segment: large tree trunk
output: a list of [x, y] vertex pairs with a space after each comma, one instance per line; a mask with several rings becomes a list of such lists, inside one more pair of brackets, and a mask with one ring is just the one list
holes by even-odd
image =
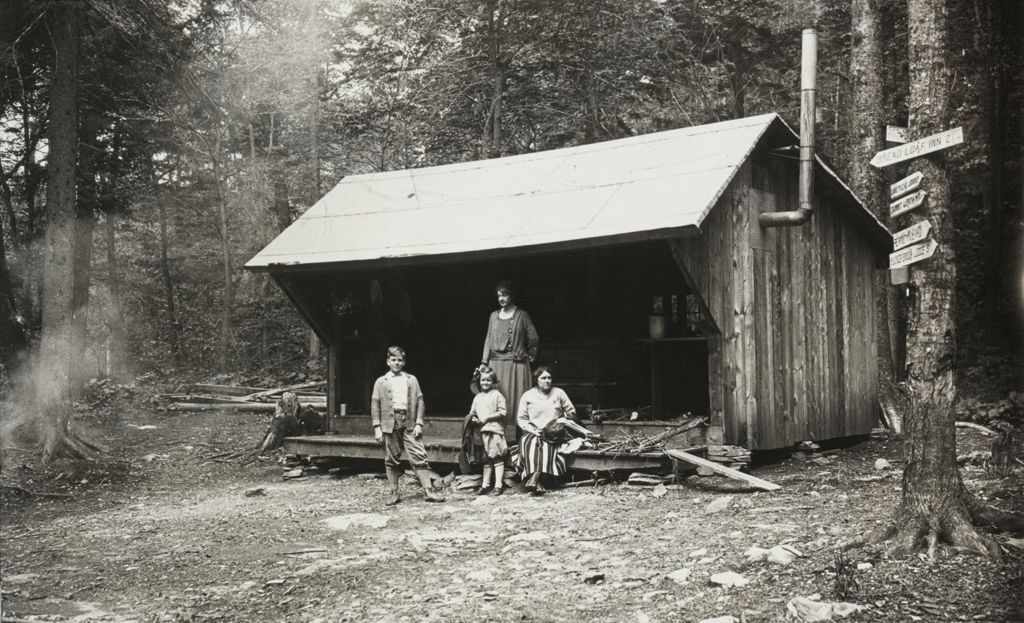
[[89, 110], [82, 115], [80, 129], [78, 187], [74, 225], [73, 263], [72, 322], [71, 352], [75, 354], [70, 371], [70, 388], [72, 397], [79, 397], [88, 372], [84, 359], [88, 341], [88, 308], [97, 194], [95, 179], [98, 150], [96, 139], [99, 131], [100, 117], [98, 112]]
[[10, 373], [14, 370], [18, 353], [25, 345], [23, 330], [17, 319], [17, 304], [10, 272], [7, 263], [7, 254], [4, 236], [3, 219], [0, 217], [0, 366]]
[[[956, 273], [949, 176], [942, 156], [914, 160], [914, 168], [923, 172], [928, 194], [927, 209], [910, 213], [909, 222], [929, 219], [938, 248], [931, 258], [913, 265], [911, 273], [911, 301], [908, 320], [907, 373], [910, 400], [906, 465], [903, 477], [903, 496], [890, 523], [871, 537], [872, 542], [892, 538], [894, 550], [910, 551], [925, 545], [933, 558], [940, 542], [998, 558], [998, 546], [977, 534], [970, 520], [975, 503], [964, 487], [957, 468], [953, 403], [956, 395], [954, 376], [956, 342], [953, 311]], [[951, 117], [949, 107], [951, 72], [948, 59], [946, 4], [929, 0], [910, 0], [908, 6], [910, 37], [909, 43], [911, 136], [924, 137], [946, 129]]]
[[73, 283], [73, 255], [78, 133], [77, 102], [77, 62], [79, 38], [80, 6], [76, 3], [55, 3], [50, 14], [55, 63], [50, 91], [50, 110], [46, 198], [46, 222], [43, 270], [42, 328], [39, 358], [35, 378], [34, 406], [36, 427], [46, 459], [64, 456], [79, 458], [87, 456], [88, 450], [71, 435], [69, 429], [70, 400], [69, 385], [72, 360], [81, 356], [70, 351], [71, 310]]
[[[850, 75], [853, 89], [850, 122], [851, 149], [848, 168], [852, 189], [885, 224], [889, 223], [883, 176], [869, 162], [873, 155], [883, 147], [884, 106], [882, 53], [883, 47], [881, 14], [876, 0], [851, 0], [851, 22], [852, 36], [850, 66]], [[902, 432], [902, 422], [905, 409], [896, 390], [895, 351], [890, 328], [896, 313], [895, 290], [889, 285], [886, 271], [876, 271], [875, 321], [877, 328], [878, 384], [881, 404], [890, 424], [897, 433]]]
[[109, 297], [106, 320], [108, 333], [107, 375], [118, 381], [124, 380], [127, 375], [128, 364], [127, 346], [124, 316], [121, 304], [121, 284], [119, 264], [116, 245], [116, 212], [109, 211], [105, 214], [104, 227], [107, 256], [107, 288]]
[[227, 370], [232, 330], [232, 274], [228, 220], [227, 200], [220, 169], [221, 129], [217, 128], [212, 163], [218, 200], [218, 212], [224, 279], [224, 286], [222, 294], [221, 327], [218, 355], [219, 366], [222, 372]]
[[178, 354], [178, 324], [175, 307], [174, 284], [169, 265], [169, 251], [168, 220], [164, 198], [161, 191], [157, 188], [156, 202], [158, 210], [160, 233], [160, 273], [163, 286], [168, 319], [168, 324], [171, 334], [171, 353], [176, 365]]

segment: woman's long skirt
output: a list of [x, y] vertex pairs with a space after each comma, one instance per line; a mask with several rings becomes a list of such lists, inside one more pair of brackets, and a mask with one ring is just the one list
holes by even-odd
[[518, 451], [512, 459], [520, 477], [524, 480], [536, 472], [556, 476], [562, 476], [566, 471], [566, 464], [564, 456], [558, 453], [558, 446], [544, 442], [540, 437], [530, 432], [522, 431], [518, 446]]
[[516, 362], [511, 359], [497, 359], [492, 357], [489, 365], [495, 373], [498, 382], [497, 389], [505, 397], [507, 412], [505, 421], [506, 439], [511, 440], [516, 439], [517, 430], [516, 421], [520, 396], [532, 387], [531, 367], [528, 362]]

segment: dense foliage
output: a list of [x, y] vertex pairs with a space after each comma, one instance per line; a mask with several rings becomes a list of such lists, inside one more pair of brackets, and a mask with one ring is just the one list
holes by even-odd
[[[799, 30], [812, 24], [820, 30], [819, 131], [824, 155], [842, 172], [848, 147], [850, 4], [839, 0], [562, 0], [279, 0], [90, 0], [84, 4], [80, 67], [81, 169], [79, 215], [98, 214], [87, 278], [85, 377], [181, 369], [196, 377], [215, 370], [257, 372], [306, 366], [309, 336], [289, 303], [266, 277], [245, 272], [241, 265], [344, 175], [537, 151], [774, 111], [796, 126]], [[959, 67], [955, 125], [962, 123], [974, 149], [962, 152], [955, 217], [958, 222], [961, 367], [978, 387], [1007, 388], [1020, 364], [1020, 183], [1024, 81], [1021, 41], [1013, 29], [1024, 9], [1007, 0], [955, 15], [952, 61]], [[52, 61], [45, 2], [5, 2], [0, 77], [0, 194], [3, 198], [0, 310], [5, 371], [18, 359], [23, 332], [31, 345], [40, 329], [40, 247], [44, 226], [48, 100]], [[887, 14], [886, 70], [887, 112], [893, 123], [905, 124], [905, 23], [895, 2]]]

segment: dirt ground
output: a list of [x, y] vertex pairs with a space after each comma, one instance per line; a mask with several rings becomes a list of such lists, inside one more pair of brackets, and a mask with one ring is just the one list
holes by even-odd
[[[252, 447], [261, 438], [268, 418], [262, 415], [211, 412], [188, 415], [136, 410], [102, 418], [79, 416], [75, 425], [110, 448], [110, 460], [85, 466], [62, 463], [43, 465], [26, 453], [8, 449], [2, 456], [2, 588], [4, 621], [616, 621], [693, 621], [729, 615], [748, 622], [785, 620], [788, 600], [817, 593], [823, 601], [845, 601], [867, 607], [845, 621], [1022, 621], [1024, 542], [1006, 534], [993, 534], [1006, 558], [999, 564], [952, 553], [931, 564], [920, 557], [893, 559], [877, 551], [855, 550], [838, 563], [831, 547], [883, 521], [899, 499], [901, 465], [896, 441], [872, 439], [822, 457], [777, 457], [755, 473], [784, 487], [775, 493], [737, 491], [730, 480], [695, 477], [664, 492], [618, 484], [556, 491], [540, 498], [519, 494], [483, 498], [449, 492], [447, 504], [428, 504], [411, 478], [403, 480], [403, 503], [391, 508], [383, 506], [387, 487], [381, 462], [283, 481], [283, 468], [271, 459], [243, 465], [204, 458]], [[1004, 509], [1024, 510], [1023, 472], [1019, 462], [1011, 475], [1002, 479], [981, 466], [966, 466], [963, 474], [969, 488]], [[751, 546], [768, 548], [785, 543], [803, 554], [788, 565], [746, 561]], [[750, 583], [725, 589], [710, 583], [711, 576], [728, 570], [742, 575]], [[976, 432], [966, 431], [962, 446], [986, 446]], [[890, 460], [891, 468], [875, 469], [878, 458]]]

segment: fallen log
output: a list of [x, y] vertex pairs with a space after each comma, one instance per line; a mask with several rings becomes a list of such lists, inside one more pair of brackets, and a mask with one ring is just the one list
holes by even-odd
[[235, 396], [240, 397], [267, 390], [267, 388], [222, 385], [212, 384], [192, 384], [187, 387], [187, 393], [211, 395], [209, 394]]
[[955, 426], [959, 428], [972, 428], [990, 436], [995, 436], [999, 434], [997, 431], [976, 423], [963, 421], [956, 421]]
[[[266, 403], [246, 402], [244, 403], [176, 403], [169, 406], [169, 410], [180, 411], [212, 411], [225, 410], [242, 411], [265, 412], [273, 412], [277, 406], [273, 403]], [[326, 410], [326, 402], [300, 402], [300, 406], [307, 407], [319, 410]]]
[[323, 385], [325, 381], [315, 381], [284, 387], [275, 388], [254, 393], [244, 396], [242, 400], [251, 401], [257, 401], [280, 394], [287, 392], [296, 392], [303, 389], [310, 389]]
[[663, 452], [675, 461], [681, 461], [709, 469], [713, 472], [721, 474], [731, 478], [745, 482], [755, 487], [768, 491], [779, 490], [781, 486], [722, 465], [693, 455], [683, 451], [671, 449], [667, 449]]

